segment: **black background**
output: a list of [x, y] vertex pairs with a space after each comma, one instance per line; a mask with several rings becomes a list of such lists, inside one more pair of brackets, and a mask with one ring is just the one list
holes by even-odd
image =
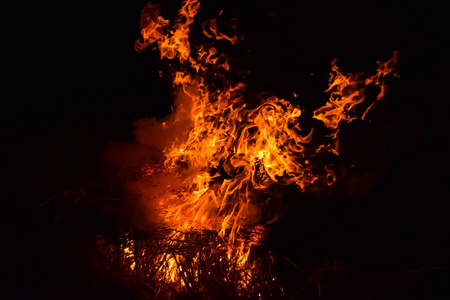
[[[289, 99], [294, 91], [299, 97], [293, 101], [308, 110], [320, 106], [324, 100], [330, 61], [336, 56], [342, 71], [374, 71], [376, 61], [390, 59], [393, 50], [399, 50], [399, 79], [392, 79], [390, 99], [370, 115], [371, 122], [357, 122], [342, 129], [342, 162], [358, 164], [341, 182], [321, 192], [306, 194], [307, 201], [287, 200], [289, 207], [285, 217], [273, 225], [272, 246], [275, 251], [294, 258], [297, 252], [330, 253], [368, 273], [385, 271], [380, 289], [388, 287], [389, 275], [401, 270], [442, 269], [421, 272], [420, 283], [412, 288], [409, 280], [400, 294], [371, 294], [376, 298], [444, 299], [448, 294], [448, 254], [449, 246], [447, 210], [448, 148], [446, 75], [449, 65], [449, 33], [443, 8], [434, 3], [418, 3], [407, 1], [342, 2], [298, 1], [202, 1], [198, 21], [214, 17], [223, 9], [222, 20], [237, 18], [243, 38], [233, 49], [222, 46], [238, 58], [240, 67], [251, 71], [247, 78], [249, 94], [267, 91]], [[134, 52], [134, 42], [139, 36], [139, 18], [146, 1], [130, 1], [122, 3], [96, 1], [26, 5], [11, 10], [6, 28], [4, 61], [6, 77], [1, 112], [2, 141], [0, 162], [3, 186], [1, 193], [2, 248], [1, 289], [9, 298], [92, 298], [91, 280], [97, 275], [85, 265], [84, 256], [73, 248], [100, 229], [117, 224], [116, 216], [83, 199], [81, 191], [102, 183], [101, 154], [106, 145], [114, 141], [132, 141], [132, 120], [147, 117], [161, 117], [170, 112], [171, 98], [168, 80], [158, 77], [158, 71], [166, 67], [155, 50], [139, 55]], [[120, 287], [106, 286], [103, 295], [133, 298], [132, 294], [119, 294]], [[179, 6], [178, 1], [161, 1], [167, 15], [175, 14]], [[368, 282], [362, 282], [359, 295], [369, 294]], [[55, 196], [61, 197], [66, 199], [41, 204]], [[197, 26], [192, 34], [194, 39], [202, 34]], [[350, 295], [351, 286], [344, 294], [344, 299]], [[103, 174], [109, 180], [115, 174]]]

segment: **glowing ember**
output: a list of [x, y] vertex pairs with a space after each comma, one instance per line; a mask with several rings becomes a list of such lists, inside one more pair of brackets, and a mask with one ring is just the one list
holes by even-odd
[[[246, 84], [229, 82], [224, 74], [231, 70], [227, 57], [210, 44], [191, 47], [189, 40], [190, 27], [200, 7], [199, 0], [185, 0], [175, 20], [167, 20], [162, 17], [158, 6], [149, 4], [143, 9], [141, 19], [141, 39], [136, 42], [136, 51], [141, 52], [151, 44], [156, 43], [163, 59], [177, 59], [180, 63], [171, 76], [179, 103], [170, 118], [161, 124], [161, 130], [180, 129], [170, 145], [164, 149], [165, 160], [163, 165], [149, 165], [144, 167], [148, 186], [158, 186], [160, 190], [157, 194], [150, 187], [147, 194], [151, 201], [156, 201], [162, 227], [169, 228], [163, 235], [166, 243], [153, 258], [160, 280], [190, 290], [204, 271], [199, 265], [208, 261], [208, 257], [225, 261], [239, 271], [238, 287], [245, 290], [253, 276], [253, 268], [249, 258], [252, 247], [261, 243], [264, 236], [264, 229], [260, 224], [263, 204], [270, 196], [267, 188], [272, 185], [296, 185], [302, 192], [321, 178], [330, 185], [337, 179], [330, 165], [321, 172], [312, 171], [318, 153], [338, 154], [338, 139], [339, 125], [350, 122], [357, 117], [354, 113], [355, 107], [364, 101], [366, 86], [371, 85], [379, 87], [379, 93], [374, 103], [368, 107], [362, 117], [383, 97], [387, 89], [382, 78], [392, 72], [396, 63], [396, 56], [386, 63], [379, 62], [376, 75], [340, 73], [333, 60], [329, 86], [330, 97], [328, 103], [314, 111], [314, 118], [320, 120], [332, 131], [328, 144], [312, 146], [313, 131], [304, 132], [299, 124], [301, 110], [287, 101], [273, 96], [260, 99], [260, 105], [254, 108], [248, 108], [242, 96]], [[217, 21], [213, 19], [203, 22], [203, 32], [206, 37], [236, 43], [238, 37], [226, 35], [218, 31]], [[214, 247], [196, 249], [190, 243], [195, 233]], [[123, 251], [127, 259], [134, 257], [127, 246]], [[131, 263], [130, 268], [134, 270], [136, 263]], [[230, 270], [225, 268], [225, 279]], [[257, 230], [248, 229], [257, 225]]]

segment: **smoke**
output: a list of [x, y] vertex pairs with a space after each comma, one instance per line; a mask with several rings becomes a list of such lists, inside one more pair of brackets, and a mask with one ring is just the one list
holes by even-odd
[[179, 88], [175, 93], [174, 105], [173, 105], [171, 114], [160, 120], [153, 118], [148, 119], [148, 118], [135, 121], [134, 125], [135, 129], [134, 132], [136, 140], [139, 144], [158, 149], [161, 151], [170, 146], [175, 141], [184, 139], [192, 126], [192, 121], [190, 117], [191, 102], [189, 97]]
[[106, 146], [103, 152], [102, 157], [105, 164], [105, 172], [113, 174], [115, 184], [121, 189], [118, 194], [124, 194], [126, 201], [125, 218], [133, 220], [136, 226], [143, 228], [154, 225], [159, 221], [157, 211], [158, 202], [170, 189], [179, 190], [183, 182], [183, 177], [163, 172], [164, 164], [164, 149], [168, 148], [175, 142], [185, 139], [192, 125], [192, 121], [189, 114], [191, 105], [188, 97], [180, 90], [175, 90], [175, 96], [171, 114], [159, 120], [154, 117], [134, 120], [134, 140], [126, 142], [113, 142]]

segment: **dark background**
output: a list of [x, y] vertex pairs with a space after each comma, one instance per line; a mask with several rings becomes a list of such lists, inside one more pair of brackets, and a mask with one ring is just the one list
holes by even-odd
[[[371, 122], [356, 121], [342, 129], [341, 155], [343, 165], [357, 165], [332, 187], [300, 196], [288, 191], [288, 209], [285, 217], [273, 225], [268, 247], [300, 264], [305, 262], [300, 253], [310, 260], [333, 256], [356, 269], [354, 282], [322, 296], [360, 299], [443, 299], [448, 297], [448, 258], [449, 244], [447, 211], [448, 148], [446, 75], [449, 65], [449, 32], [443, 7], [431, 2], [421, 3], [406, 1], [341, 2], [299, 1], [203, 1], [196, 21], [214, 17], [223, 9], [222, 20], [238, 18], [239, 30], [245, 37], [233, 48], [217, 43], [237, 58], [240, 69], [252, 71], [246, 77], [249, 95], [265, 91], [290, 99], [294, 91], [298, 96], [293, 102], [310, 111], [323, 104], [331, 58], [337, 57], [340, 68], [345, 71], [374, 71], [377, 60], [389, 60], [393, 50], [399, 50], [399, 79], [390, 79], [390, 97], [368, 116]], [[130, 1], [122, 3], [96, 1], [26, 5], [11, 10], [5, 37], [4, 71], [6, 76], [1, 115], [0, 163], [3, 187], [1, 194], [1, 233], [3, 249], [0, 288], [7, 298], [82, 298], [110, 296], [134, 298], [133, 293], [98, 278], [86, 263], [86, 254], [78, 253], [77, 247], [101, 230], [112, 228], [121, 222], [116, 212], [122, 204], [96, 204], [86, 193], [120, 198], [108, 188], [119, 170], [105, 169], [100, 158], [103, 150], [110, 142], [132, 142], [132, 121], [144, 117], [161, 117], [170, 112], [171, 99], [169, 81], [158, 76], [158, 71], [166, 67], [155, 50], [139, 55], [134, 52], [134, 42], [139, 36], [139, 18], [146, 1]], [[167, 15], [175, 14], [179, 6], [179, 1], [161, 1]], [[192, 33], [193, 40], [201, 40], [198, 22]], [[93, 292], [91, 282], [97, 282], [97, 292]]]

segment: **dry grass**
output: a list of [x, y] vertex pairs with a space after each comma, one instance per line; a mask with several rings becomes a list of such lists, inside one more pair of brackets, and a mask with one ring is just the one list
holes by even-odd
[[122, 284], [138, 289], [143, 298], [158, 299], [165, 299], [174, 297], [212, 299], [257, 299], [263, 296], [270, 297], [281, 293], [279, 283], [276, 279], [276, 264], [272, 254], [261, 245], [252, 248], [248, 259], [244, 264], [230, 249], [237, 248], [241, 242], [248, 242], [257, 235], [262, 237], [265, 233], [259, 228], [244, 228], [238, 238], [239, 242], [233, 245], [226, 242], [215, 232], [209, 231], [198, 231], [180, 232], [169, 229], [161, 229], [146, 233], [123, 230], [114, 240], [99, 234], [95, 243], [96, 256], [93, 261], [101, 272], [106, 273], [118, 280]]

